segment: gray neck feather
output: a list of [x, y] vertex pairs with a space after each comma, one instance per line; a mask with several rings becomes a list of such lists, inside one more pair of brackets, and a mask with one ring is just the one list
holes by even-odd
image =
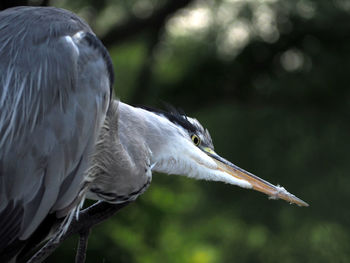
[[[151, 176], [151, 166], [157, 161], [156, 157], [160, 155], [164, 145], [171, 141], [171, 137], [185, 132], [167, 119], [146, 110], [140, 108], [136, 108], [118, 101], [112, 101], [106, 117], [105, 123], [101, 130], [100, 134], [92, 160], [91, 167], [88, 172], [88, 178], [92, 183], [89, 188], [91, 192], [99, 192], [108, 193], [111, 198], [125, 196], [141, 189], [150, 182]], [[107, 199], [109, 198], [99, 196], [98, 199]]]

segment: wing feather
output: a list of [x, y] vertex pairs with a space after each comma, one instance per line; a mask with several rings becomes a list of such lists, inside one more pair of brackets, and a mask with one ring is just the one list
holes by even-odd
[[[0, 107], [0, 199], [0, 262], [8, 247], [16, 247], [13, 242], [28, 239], [49, 213], [57, 213], [71, 206], [76, 200], [84, 180], [90, 154], [93, 150], [96, 138], [106, 113], [110, 95], [110, 72], [104, 56], [96, 47], [91, 45], [91, 29], [80, 19], [70, 12], [54, 8], [19, 7], [0, 12]], [[79, 32], [88, 32], [89, 40], [84, 40], [84, 33], [81, 38], [73, 37]], [[8, 259], [14, 255], [7, 255]]]

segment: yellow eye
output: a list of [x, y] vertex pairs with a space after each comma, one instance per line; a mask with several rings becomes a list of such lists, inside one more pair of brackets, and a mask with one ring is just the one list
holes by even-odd
[[195, 135], [191, 135], [193, 136], [191, 138], [193, 142], [197, 147], [200, 143], [200, 139], [197, 135], [193, 134]]

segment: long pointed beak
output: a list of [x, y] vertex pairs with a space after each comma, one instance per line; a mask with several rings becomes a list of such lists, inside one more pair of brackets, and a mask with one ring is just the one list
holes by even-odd
[[276, 186], [258, 177], [253, 174], [248, 172], [233, 164], [218, 155], [212, 150], [209, 148], [205, 147], [201, 149], [215, 161], [217, 165], [219, 170], [228, 174], [236, 178], [247, 182], [251, 185], [254, 190], [267, 194], [271, 199], [282, 199], [290, 203], [296, 204], [300, 206], [309, 206], [308, 204], [294, 195], [290, 193], [284, 188], [280, 186]]

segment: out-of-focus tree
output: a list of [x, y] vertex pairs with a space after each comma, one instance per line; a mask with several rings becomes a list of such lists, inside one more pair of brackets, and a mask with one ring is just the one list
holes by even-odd
[[[217, 151], [240, 166], [274, 183], [279, 183], [311, 204], [310, 208], [300, 208], [280, 202], [269, 201], [261, 194], [218, 183], [193, 181], [188, 178], [155, 174], [150, 189], [134, 203], [103, 224], [93, 229], [88, 252], [87, 262], [161, 262], [178, 263], [243, 262], [350, 262], [350, 213], [345, 204], [350, 197], [349, 157], [350, 67], [350, 6], [347, 0], [322, 1], [316, 0], [200, 0], [196, 1], [184, 0], [102, 0], [52, 1], [20, 1], [16, 4], [42, 4], [65, 8], [77, 13], [87, 21], [109, 49], [115, 65], [116, 80], [115, 87], [117, 96], [124, 102], [160, 106], [163, 100], [184, 109], [188, 115], [198, 118], [211, 132]], [[74, 258], [76, 240], [72, 237], [50, 258], [49, 262], [60, 262]]]

